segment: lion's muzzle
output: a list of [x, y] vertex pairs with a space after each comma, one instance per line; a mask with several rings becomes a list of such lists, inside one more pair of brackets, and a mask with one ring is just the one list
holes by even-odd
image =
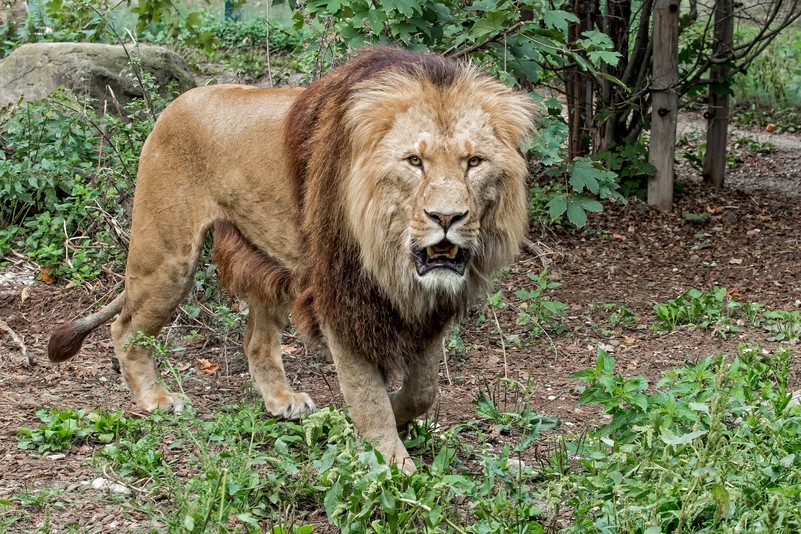
[[412, 247], [412, 254], [417, 272], [421, 277], [432, 271], [439, 269], [448, 269], [463, 277], [470, 255], [468, 250], [458, 246], [445, 239], [436, 244], [422, 248], [415, 246]]

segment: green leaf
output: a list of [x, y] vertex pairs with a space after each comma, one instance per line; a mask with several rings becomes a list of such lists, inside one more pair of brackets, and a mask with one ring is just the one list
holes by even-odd
[[555, 220], [564, 214], [567, 210], [568, 201], [566, 196], [562, 195], [558, 195], [553, 198], [547, 203], [548, 213], [551, 220]]
[[702, 403], [690, 402], [688, 405], [690, 409], [694, 411], [698, 411], [706, 413], [709, 413], [709, 408], [706, 404]]
[[596, 213], [602, 211], [603, 207], [601, 203], [593, 199], [585, 198], [581, 198], [580, 203], [583, 209], [587, 211]]
[[586, 213], [579, 202], [578, 202], [572, 200], [568, 202], [567, 209], [566, 213], [569, 221], [573, 224], [578, 227], [582, 227], [586, 225], [587, 221], [587, 217]]
[[672, 431], [665, 427], [662, 427], [660, 437], [663, 442], [668, 445], [684, 445], [692, 443], [693, 440], [708, 433], [706, 430], [700, 430], [676, 436]]
[[383, 3], [385, 10], [394, 10], [402, 14], [407, 17], [411, 17], [416, 13], [422, 13], [419, 3], [413, 0], [384, 0]]
[[560, 10], [546, 10], [543, 14], [543, 21], [545, 25], [556, 28], [563, 32], [567, 31], [568, 22], [578, 23], [579, 19], [575, 14]]
[[469, 35], [473, 38], [477, 40], [501, 34], [505, 31], [507, 26], [506, 21], [506, 14], [503, 12], [489, 12], [475, 23], [469, 31]]
[[589, 51], [588, 56], [593, 63], [598, 64], [601, 62], [605, 63], [611, 66], [616, 66], [622, 54], [614, 51], [603, 51], [597, 50], [595, 51]]

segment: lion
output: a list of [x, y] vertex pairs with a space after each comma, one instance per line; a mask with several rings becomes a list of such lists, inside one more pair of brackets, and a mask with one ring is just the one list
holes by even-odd
[[[156, 363], [147, 349], [131, 341], [136, 334], [157, 335], [192, 286], [194, 272], [209, 228], [221, 282], [249, 304], [249, 315], [243, 343], [250, 373], [270, 415], [298, 419], [315, 407], [308, 394], [291, 389], [282, 366], [280, 337], [291, 313], [296, 332], [309, 343], [322, 343], [330, 351], [355, 430], [406, 474], [416, 469], [397, 431], [428, 410], [436, 399], [441, 344], [446, 327], [490, 286], [493, 275], [514, 258], [527, 231], [526, 188], [527, 164], [523, 149], [534, 130], [535, 102], [469, 64], [389, 47], [367, 48], [307, 88], [261, 89], [234, 84], [195, 88], [177, 98], [161, 115], [141, 151], [123, 293], [97, 313], [60, 326], [49, 339], [49, 360], [59, 363], [75, 355], [87, 333], [119, 313], [110, 330], [123, 378], [141, 408], [180, 410], [184, 400], [161, 384]], [[400, 389], [388, 393], [389, 376], [402, 378]]]

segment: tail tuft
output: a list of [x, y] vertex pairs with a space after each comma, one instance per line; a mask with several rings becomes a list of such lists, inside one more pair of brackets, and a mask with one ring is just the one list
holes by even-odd
[[78, 353], [86, 336], [102, 324], [106, 322], [121, 311], [125, 300], [125, 292], [123, 291], [112, 301], [96, 312], [86, 317], [69, 322], [59, 327], [52, 333], [48, 343], [48, 357], [51, 362], [58, 363], [66, 361]]
[[63, 362], [71, 358], [78, 353], [86, 336], [94, 329], [87, 325], [84, 320], [77, 320], [65, 324], [57, 328], [51, 335], [48, 345], [48, 357], [51, 362], [58, 363]]

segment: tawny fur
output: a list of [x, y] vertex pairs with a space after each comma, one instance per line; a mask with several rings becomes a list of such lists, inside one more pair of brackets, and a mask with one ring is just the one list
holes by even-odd
[[[158, 333], [192, 285], [193, 273], [208, 229], [212, 227], [221, 278], [235, 294], [248, 299], [250, 311], [244, 346], [251, 374], [271, 414], [298, 418], [314, 406], [309, 396], [289, 387], [280, 357], [280, 334], [292, 308], [296, 329], [308, 339], [324, 340], [331, 352], [356, 431], [407, 472], [414, 469], [395, 428], [424, 413], [436, 398], [440, 344], [446, 325], [487, 289], [494, 273], [513, 258], [527, 229], [524, 145], [533, 128], [533, 101], [470, 66], [432, 55], [379, 47], [366, 50], [307, 89], [257, 89], [240, 86], [208, 86], [181, 95], [161, 116], [142, 150], [135, 196], [124, 302], [111, 332], [123, 377], [143, 408], [180, 408], [181, 399], [164, 388], [150, 353], [130, 340], [136, 332]], [[463, 276], [445, 268], [418, 275], [411, 251], [451, 243], [468, 257]], [[50, 342], [56, 356], [76, 350], [76, 340], [114, 309], [109, 307], [88, 322], [62, 327]], [[403, 388], [388, 395], [385, 377], [394, 370], [402, 375]], [[457, 223], [439, 224], [440, 215]]]

